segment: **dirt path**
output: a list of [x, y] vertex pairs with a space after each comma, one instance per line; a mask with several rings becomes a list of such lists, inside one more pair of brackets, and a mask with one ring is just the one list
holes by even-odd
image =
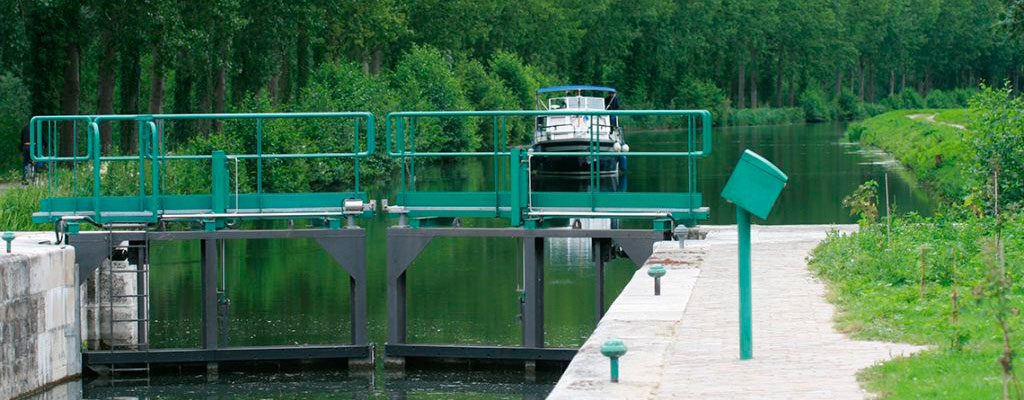
[[936, 120], [937, 114], [912, 114], [906, 116], [909, 118], [916, 121], [925, 121], [936, 124], [941, 125], [953, 127], [959, 129], [967, 129], [962, 125], [949, 123]]

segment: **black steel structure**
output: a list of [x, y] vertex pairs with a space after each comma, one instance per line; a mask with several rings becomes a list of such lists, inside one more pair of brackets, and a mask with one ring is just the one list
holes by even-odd
[[[414, 228], [397, 226], [388, 229], [387, 286], [387, 341], [385, 345], [386, 367], [401, 368], [406, 358], [489, 359], [536, 361], [570, 361], [576, 353], [576, 348], [547, 348], [544, 344], [544, 239], [549, 238], [591, 238], [597, 278], [595, 294], [597, 321], [604, 315], [604, 263], [611, 258], [613, 242], [639, 267], [650, 257], [655, 242], [671, 237], [668, 231], [620, 229], [534, 229], [512, 228]], [[414, 260], [435, 237], [501, 237], [522, 239], [525, 296], [522, 314], [523, 342], [521, 346], [486, 346], [446, 344], [411, 344], [407, 342], [406, 309], [407, 299], [406, 272]]]
[[[106, 350], [84, 351], [82, 361], [85, 366], [101, 369], [116, 365], [166, 363], [206, 363], [215, 369], [217, 362], [234, 361], [259, 361], [313, 359], [348, 359], [350, 368], [373, 368], [374, 351], [368, 337], [367, 318], [366, 233], [362, 228], [352, 227], [343, 229], [325, 229], [178, 231], [115, 230], [82, 232], [67, 235], [67, 243], [75, 247], [80, 281], [84, 281], [98, 270], [102, 263], [110, 258], [115, 249], [126, 247], [130, 244], [144, 243], [146, 248], [151, 241], [188, 240], [199, 240], [201, 244], [202, 308], [202, 348], [170, 349], [152, 349], [147, 346], [129, 350]], [[227, 318], [219, 318], [218, 283], [219, 241], [245, 239], [287, 239], [292, 238], [314, 238], [349, 274], [352, 342], [347, 344], [284, 346], [229, 347], [220, 334], [227, 331]], [[139, 315], [147, 315], [149, 311], [139, 308]]]

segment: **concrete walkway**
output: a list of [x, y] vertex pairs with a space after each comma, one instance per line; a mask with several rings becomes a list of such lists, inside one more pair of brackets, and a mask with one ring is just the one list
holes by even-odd
[[[707, 399], [768, 398], [791, 399], [862, 399], [869, 396], [857, 383], [855, 374], [866, 366], [923, 349], [917, 346], [853, 340], [833, 330], [833, 306], [824, 299], [825, 287], [808, 272], [805, 258], [830, 229], [853, 231], [856, 226], [755, 226], [752, 231], [753, 250], [754, 360], [739, 361], [736, 227], [710, 227], [707, 240], [689, 241], [684, 251], [674, 242], [659, 242], [648, 264], [662, 263], [667, 269], [660, 298], [653, 296], [653, 282], [644, 269], [638, 271], [570, 365], [548, 398], [557, 399], [601, 398], [618, 399]], [[620, 360], [620, 384], [609, 383], [609, 361], [600, 354], [600, 344], [610, 337], [623, 339], [630, 351]]]

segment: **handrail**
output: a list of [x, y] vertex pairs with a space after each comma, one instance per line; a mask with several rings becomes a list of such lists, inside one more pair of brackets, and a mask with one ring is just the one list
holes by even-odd
[[[155, 114], [40, 116], [33, 117], [30, 122], [30, 155], [34, 161], [48, 163], [77, 162], [90, 162], [92, 179], [91, 198], [79, 199], [90, 203], [92, 210], [80, 210], [77, 203], [62, 203], [73, 209], [48, 211], [92, 211], [97, 218], [103, 210], [104, 198], [101, 187], [103, 162], [138, 162], [138, 190], [137, 197], [139, 207], [155, 216], [159, 214], [166, 194], [161, 193], [161, 180], [165, 171], [164, 160], [213, 160], [215, 165], [219, 159], [212, 154], [193, 154], [179, 155], [166, 153], [162, 121], [233, 120], [246, 120], [255, 121], [255, 154], [228, 154], [217, 152], [219, 158], [256, 161], [256, 195], [263, 195], [263, 159], [333, 158], [353, 158], [356, 165], [354, 169], [354, 191], [345, 193], [361, 197], [359, 159], [372, 156], [375, 151], [375, 116], [368, 112], [305, 112], [301, 113], [261, 113]], [[263, 153], [263, 121], [275, 119], [309, 120], [314, 119], [332, 121], [345, 119], [354, 122], [352, 152], [290, 153]], [[100, 133], [103, 123], [124, 122], [137, 124], [138, 146], [135, 154], [125, 155], [102, 155]], [[60, 123], [86, 123], [87, 149], [84, 155], [58, 156]], [[56, 187], [59, 180], [58, 168], [48, 168], [47, 174], [52, 175], [51, 188]], [[364, 151], [362, 142], [361, 134], [366, 134]], [[77, 178], [79, 170], [73, 169], [73, 176]], [[223, 166], [214, 165], [213, 170], [223, 169]], [[48, 143], [43, 137], [48, 133], [50, 137]], [[73, 143], [71, 148], [78, 149], [78, 143]]]
[[[508, 111], [409, 111], [393, 112], [386, 115], [385, 126], [386, 154], [391, 157], [432, 156], [484, 156], [509, 155], [509, 151], [478, 152], [474, 151], [462, 152], [406, 152], [404, 148], [394, 151], [392, 135], [394, 131], [404, 135], [404, 125], [400, 119], [405, 118], [428, 117], [496, 117], [525, 116], [571, 116], [575, 115], [596, 116], [693, 116], [701, 118], [702, 144], [700, 151], [674, 152], [632, 152], [620, 153], [625, 156], [638, 156], [699, 157], [705, 157], [710, 155], [712, 150], [712, 120], [711, 113], [706, 110], [557, 110], [536, 110], [532, 111], [520, 110], [510, 110]], [[530, 152], [534, 155], [569, 156], [578, 155], [580, 153], [556, 152]], [[397, 135], [393, 141], [404, 140], [404, 136]]]

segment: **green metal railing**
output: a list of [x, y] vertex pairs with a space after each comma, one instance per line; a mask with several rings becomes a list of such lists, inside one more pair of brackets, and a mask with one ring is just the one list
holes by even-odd
[[[691, 224], [708, 216], [707, 209], [701, 206], [701, 194], [696, 191], [696, 159], [710, 155], [712, 143], [711, 114], [704, 110], [644, 110], [582, 111], [561, 110], [557, 111], [461, 111], [439, 112], [396, 112], [388, 114], [385, 123], [386, 153], [401, 162], [401, 189], [398, 194], [395, 212], [411, 218], [415, 226], [419, 219], [466, 217], [491, 217], [508, 219], [511, 225], [533, 227], [547, 219], [600, 217], [646, 219], [669, 219]], [[584, 116], [588, 117], [613, 116], [620, 120], [631, 117], [672, 117], [685, 121], [686, 151], [639, 151], [602, 153], [599, 143], [600, 132], [590, 124], [588, 152], [559, 152], [524, 150], [509, 145], [509, 119], [548, 116]], [[602, 157], [682, 157], [688, 159], [687, 193], [631, 193], [601, 192], [600, 183]], [[415, 183], [417, 158], [442, 158], [447, 157], [493, 157], [494, 191], [462, 192], [417, 191]], [[416, 126], [425, 118], [490, 118], [492, 128], [492, 151], [417, 151]], [[588, 157], [591, 161], [588, 175], [590, 183], [588, 192], [544, 192], [531, 190], [531, 158], [540, 156]]]
[[[79, 164], [86, 163], [90, 166], [91, 190], [88, 196], [58, 196], [44, 199], [32, 220], [38, 223], [49, 223], [72, 217], [98, 223], [154, 223], [163, 218], [210, 221], [221, 221], [225, 219], [264, 219], [294, 216], [336, 216], [341, 213], [344, 201], [352, 199], [368, 202], [368, 196], [360, 187], [360, 160], [373, 154], [375, 150], [375, 118], [370, 112], [330, 112], [324, 113], [181, 114], [72, 116], [36, 116], [30, 122], [31, 158], [47, 165], [47, 182], [52, 192], [59, 192], [62, 174], [71, 174], [72, 193], [77, 194]], [[283, 159], [331, 159], [349, 158], [354, 160], [353, 179], [354, 190], [347, 192], [289, 193], [265, 193], [264, 188], [264, 164], [266, 160]], [[253, 133], [255, 137], [255, 154], [228, 154], [218, 150], [208, 154], [174, 154], [167, 151], [164, 124], [187, 121], [253, 121]], [[348, 123], [352, 124], [353, 148], [346, 152], [288, 153], [264, 153], [264, 124], [276, 120], [315, 120], [328, 121], [339, 128]], [[211, 193], [190, 195], [161, 193], [161, 186], [168, 163], [182, 160], [211, 161]], [[138, 142], [137, 155], [102, 155], [100, 129], [106, 122], [134, 124]], [[115, 162], [137, 163], [138, 186], [135, 194], [104, 195], [102, 191], [104, 176], [102, 164]], [[228, 159], [238, 161], [253, 160], [256, 165], [256, 185], [254, 193], [239, 193], [237, 183], [232, 197], [227, 164]], [[58, 156], [60, 129], [68, 129], [67, 124], [71, 124], [72, 136], [71, 153]], [[79, 156], [80, 145], [78, 136], [81, 123], [86, 125], [86, 150]], [[365, 133], [365, 143], [361, 139], [361, 131]]]

